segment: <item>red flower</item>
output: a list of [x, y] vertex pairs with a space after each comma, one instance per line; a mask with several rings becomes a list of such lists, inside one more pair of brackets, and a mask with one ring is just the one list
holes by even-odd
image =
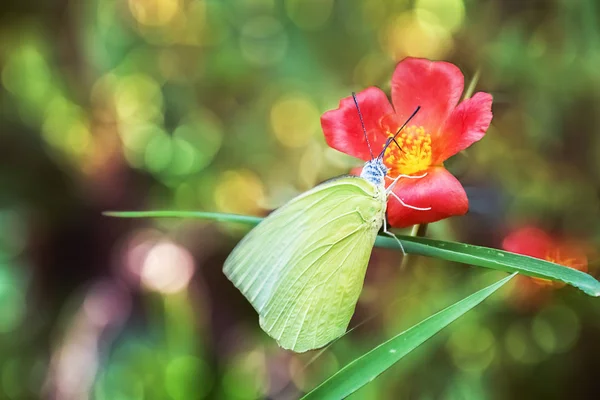
[[[508, 234], [502, 244], [504, 250], [537, 258], [542, 259], [585, 272], [588, 270], [588, 262], [584, 246], [574, 241], [557, 239], [552, 237], [542, 230], [535, 227], [525, 227]], [[545, 301], [549, 293], [547, 289], [563, 287], [564, 283], [537, 278], [518, 276], [517, 292], [514, 300], [521, 306], [534, 307]]]
[[[430, 211], [420, 211], [405, 207], [392, 197], [388, 203], [388, 216], [391, 226], [404, 227], [420, 223], [434, 222], [455, 215], [464, 215], [468, 210], [468, 201], [462, 185], [443, 166], [444, 161], [483, 137], [492, 119], [492, 95], [481, 92], [458, 104], [464, 85], [463, 75], [455, 65], [445, 62], [435, 62], [424, 59], [406, 58], [398, 64], [392, 78], [391, 93], [392, 105], [380, 88], [370, 87], [356, 94], [369, 140], [375, 156], [382, 149], [388, 137], [392, 136], [414, 111], [420, 105], [420, 110], [397, 138], [401, 149], [394, 145], [389, 147], [384, 157], [384, 161], [392, 178], [398, 175], [427, 175], [420, 179], [400, 179], [393, 191], [407, 204], [418, 207], [431, 207]], [[324, 113], [320, 119], [327, 143], [333, 148], [366, 161], [371, 157], [352, 96], [341, 100], [338, 108]]]
[[[584, 272], [588, 271], [588, 263], [585, 250], [582, 245], [572, 241], [554, 239], [542, 230], [534, 227], [525, 227], [513, 232], [506, 237], [503, 242], [503, 249], [512, 252], [546, 260], [558, 264]], [[527, 278], [534, 280], [538, 285], [545, 286], [563, 287], [563, 283], [536, 278]]]

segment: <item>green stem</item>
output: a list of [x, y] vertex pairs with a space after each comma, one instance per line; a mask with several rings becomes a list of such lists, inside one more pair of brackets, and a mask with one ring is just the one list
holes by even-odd
[[[425, 237], [428, 225], [427, 223], [424, 224], [419, 224], [413, 225], [409, 236], [414, 237]], [[408, 268], [414, 261], [418, 256], [413, 255], [405, 254], [401, 262], [400, 269]]]
[[223, 222], [230, 222], [254, 225], [258, 224], [263, 219], [259, 217], [233, 214], [193, 211], [157, 210], [159, 211], [107, 211], [102, 213], [103, 215], [112, 217], [125, 218], [193, 218]]
[[[490, 248], [470, 245], [463, 243], [449, 242], [418, 237], [397, 235], [406, 252], [456, 262], [508, 272], [518, 272], [525, 275], [540, 278], [560, 281], [574, 286], [595, 297], [600, 296], [600, 282], [586, 273], [542, 260]], [[140, 212], [107, 212], [103, 215], [126, 218], [155, 217], [177, 217], [196, 218], [223, 221], [236, 222], [252, 226], [258, 224], [263, 218], [241, 215], [186, 211], [145, 211]], [[378, 236], [375, 242], [376, 247], [400, 250], [397, 241], [387, 236]]]
[[479, 80], [481, 72], [481, 68], [478, 68], [475, 72], [467, 88], [464, 93], [463, 100], [465, 100], [469, 98], [473, 95], [475, 88]]

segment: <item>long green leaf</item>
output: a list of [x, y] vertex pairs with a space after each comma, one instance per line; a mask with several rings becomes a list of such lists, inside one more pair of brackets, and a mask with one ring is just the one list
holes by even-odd
[[253, 226], [257, 225], [263, 218], [258, 217], [224, 213], [203, 212], [187, 211], [170, 211], [166, 210], [164, 211], [107, 211], [102, 213], [103, 215], [112, 217], [125, 218], [191, 218], [218, 221], [219, 222], [232, 222], [245, 224]]
[[[540, 259], [491, 248], [461, 243], [406, 236], [398, 236], [402, 242], [406, 252], [433, 257], [512, 273], [517, 272], [524, 275], [563, 282], [573, 286], [594, 297], [600, 296], [600, 282], [590, 275], [580, 271]], [[392, 238], [379, 236], [376, 242], [376, 246], [386, 248], [398, 248], [397, 243]]]
[[[406, 252], [416, 254], [498, 270], [509, 272], [518, 272], [525, 275], [563, 282], [578, 288], [587, 294], [596, 297], [600, 296], [600, 282], [591, 276], [580, 271], [543, 260], [495, 249], [460, 243], [398, 235]], [[226, 222], [236, 222], [251, 225], [257, 225], [262, 219], [257, 217], [218, 213], [175, 211], [145, 211], [141, 212], [106, 212], [105, 215], [126, 218], [139, 218], [143, 217], [154, 218], [166, 217], [179, 218], [196, 218]], [[376, 247], [399, 249], [397, 242], [389, 237], [379, 236], [375, 243]]]
[[437, 313], [380, 345], [348, 364], [306, 395], [302, 399], [341, 399], [353, 393], [370, 382], [416, 348], [452, 322], [480, 303], [510, 280], [517, 273], [515, 273], [475, 293]]

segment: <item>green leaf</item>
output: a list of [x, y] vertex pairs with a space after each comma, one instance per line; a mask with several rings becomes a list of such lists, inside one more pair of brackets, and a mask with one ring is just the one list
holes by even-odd
[[480, 303], [514, 277], [515, 273], [475, 293], [437, 313], [380, 345], [348, 364], [306, 395], [302, 399], [340, 399], [350, 395], [373, 380], [409, 353], [452, 322]]
[[[512, 273], [517, 272], [524, 275], [563, 282], [573, 286], [594, 297], [600, 296], [600, 282], [590, 275], [575, 269], [535, 258], [496, 249], [460, 243], [407, 236], [399, 236], [407, 253], [423, 255]], [[379, 236], [376, 241], [375, 246], [392, 249], [397, 248], [397, 243], [392, 238]]]
[[[583, 272], [543, 260], [495, 249], [454, 242], [408, 236], [398, 235], [407, 253], [416, 254], [493, 269], [508, 272], [518, 272], [524, 275], [563, 282], [573, 286], [592, 296], [600, 297], [600, 283], [593, 277]], [[117, 217], [134, 218], [148, 217], [153, 218], [161, 217], [190, 218], [196, 218], [227, 222], [236, 222], [251, 225], [257, 225], [262, 219], [258, 217], [245, 216], [230, 214], [199, 212], [175, 211], [144, 211], [140, 212], [106, 212], [105, 215]], [[399, 250], [399, 246], [395, 240], [389, 237], [379, 236], [374, 246]]]
[[221, 222], [232, 222], [245, 224], [253, 226], [258, 224], [263, 219], [259, 217], [232, 214], [207, 212], [181, 211], [125, 211], [121, 212], [113, 211], [107, 211], [102, 213], [103, 215], [112, 217], [125, 218], [192, 218], [210, 220]]

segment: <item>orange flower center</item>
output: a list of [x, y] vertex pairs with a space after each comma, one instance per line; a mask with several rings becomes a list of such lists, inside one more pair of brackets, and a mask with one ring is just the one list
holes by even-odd
[[[425, 170], [431, 165], [432, 159], [431, 137], [422, 126], [406, 126], [396, 139], [400, 147], [399, 149], [393, 142], [388, 148], [384, 157], [384, 162], [390, 170], [390, 176], [394, 177], [401, 174], [410, 175]], [[393, 136], [394, 133], [388, 132], [388, 136]]]
[[578, 270], [586, 271], [587, 267], [586, 264], [582, 262], [576, 258], [569, 255], [561, 254], [561, 248], [554, 248], [556, 249], [549, 250], [544, 258], [548, 261], [565, 266]]
[[[587, 264], [576, 258], [565, 254], [561, 250], [560, 248], [554, 248], [547, 252], [544, 258], [547, 261], [585, 272], [587, 269]], [[563, 287], [565, 284], [561, 282], [552, 281], [541, 278], [533, 278], [535, 282], [543, 286]]]

